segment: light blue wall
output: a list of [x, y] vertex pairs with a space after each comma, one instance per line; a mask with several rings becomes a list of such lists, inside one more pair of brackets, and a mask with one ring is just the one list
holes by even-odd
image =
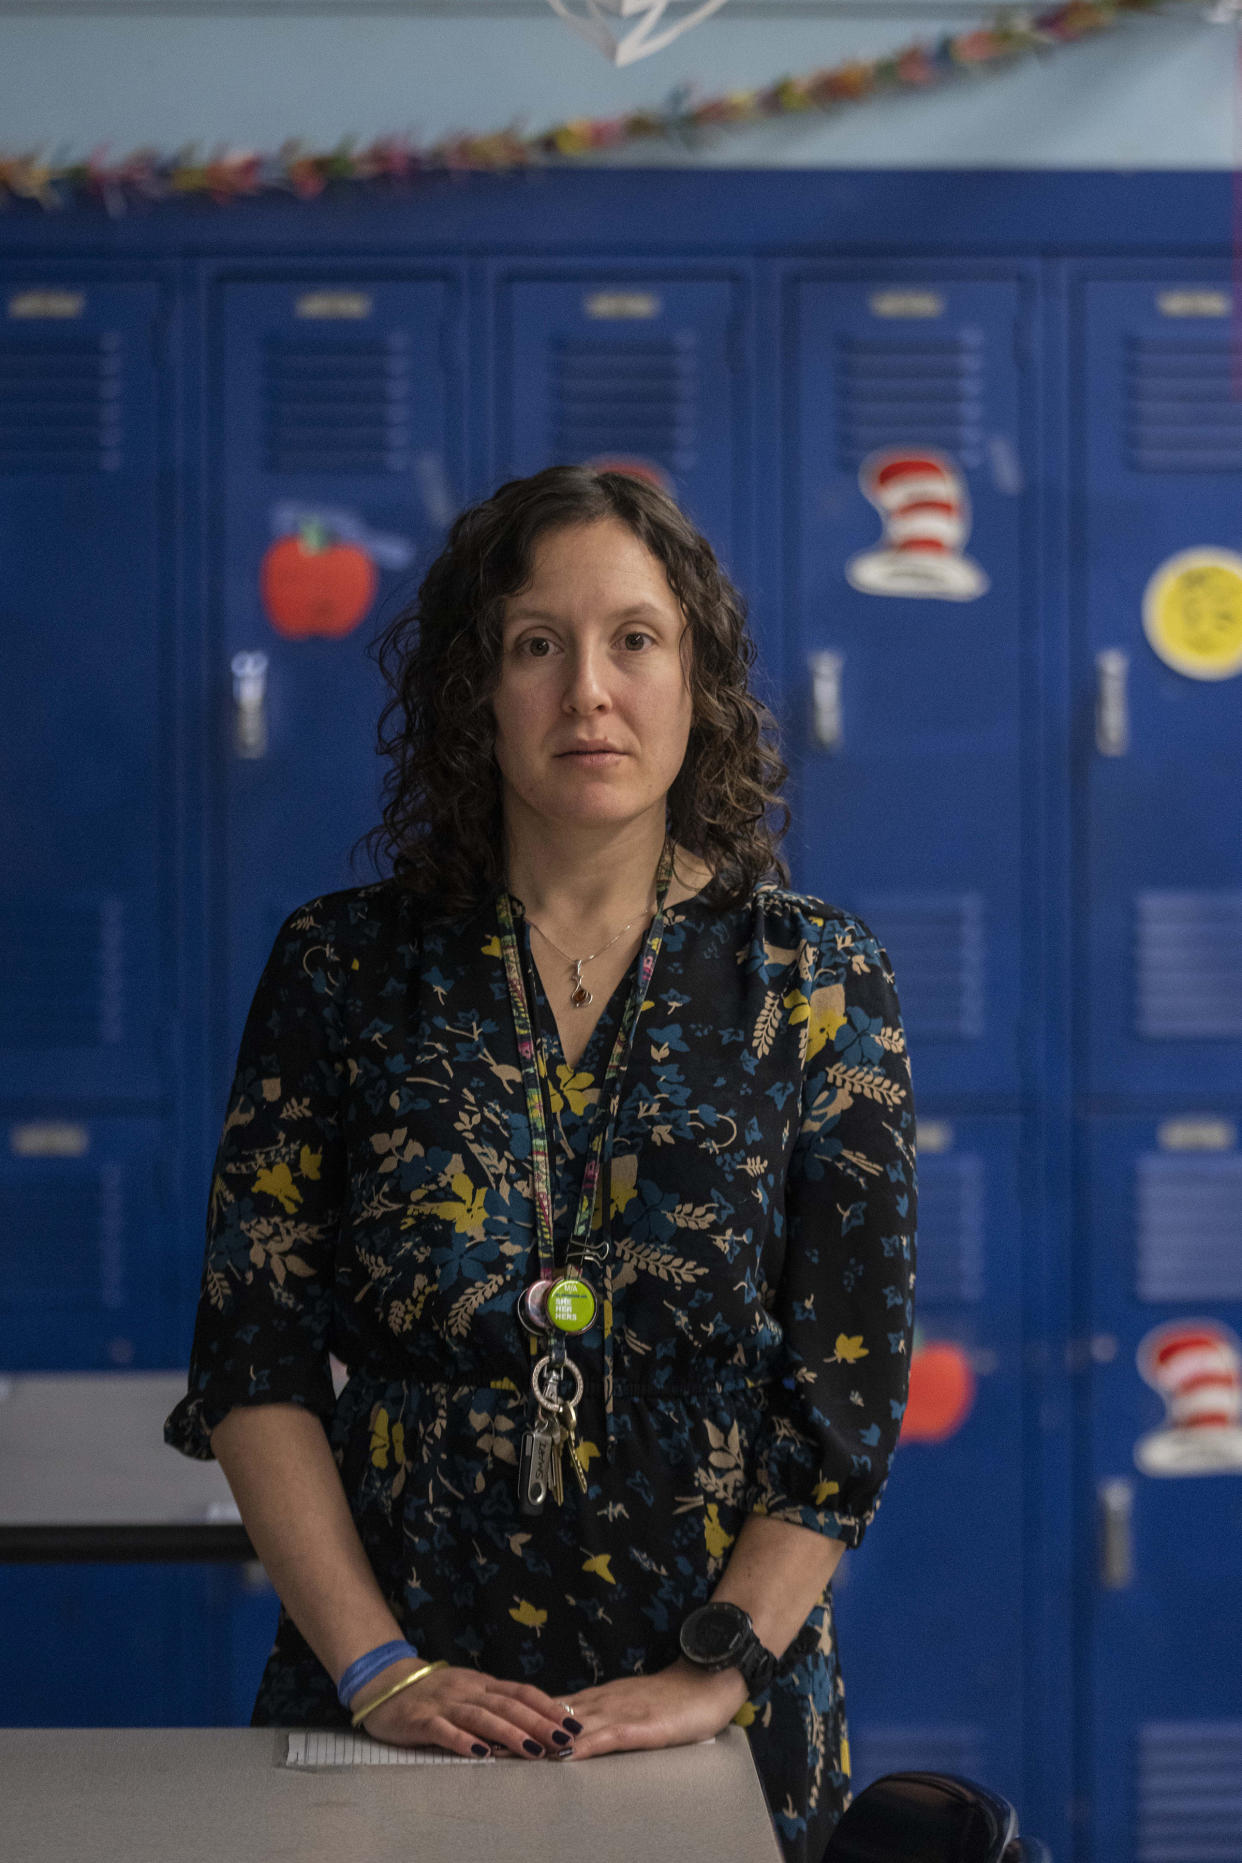
[[[780, 3], [716, 13], [662, 52], [619, 70], [545, 8], [491, 17], [468, 1], [439, 13], [337, 8], [230, 11], [204, 0], [144, 13], [141, 0], [113, 11], [62, 12], [54, 0], [0, 0], [0, 153], [38, 150], [61, 161], [107, 144], [110, 160], [145, 144], [166, 152], [191, 144], [273, 150], [289, 136], [321, 149], [345, 135], [412, 134], [422, 143], [459, 130], [487, 131], [519, 120], [527, 134], [574, 116], [602, 116], [666, 102], [674, 87], [687, 82], [708, 95], [891, 51], [987, 20], [986, 1], [947, 17], [915, 4], [868, 18], [864, 7], [810, 17]], [[907, 93], [732, 132], [717, 132], [696, 151], [655, 138], [603, 159], [663, 165], [1227, 169], [1238, 162], [1234, 101], [1237, 27], [1212, 23], [1205, 7], [1183, 0], [1158, 15], [1131, 17], [1093, 39], [1025, 59], [1005, 73], [961, 78], [928, 94]]]

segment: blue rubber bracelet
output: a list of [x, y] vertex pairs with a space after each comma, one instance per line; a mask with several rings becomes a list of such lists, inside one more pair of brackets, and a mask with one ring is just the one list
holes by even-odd
[[410, 1643], [403, 1639], [397, 1639], [378, 1647], [359, 1658], [347, 1668], [341, 1677], [337, 1687], [338, 1699], [343, 1707], [347, 1707], [352, 1696], [381, 1670], [403, 1657], [418, 1659], [418, 1654]]

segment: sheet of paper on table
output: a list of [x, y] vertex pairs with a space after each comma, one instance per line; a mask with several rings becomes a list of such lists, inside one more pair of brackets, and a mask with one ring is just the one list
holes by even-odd
[[488, 1760], [469, 1755], [457, 1755], [438, 1748], [405, 1748], [381, 1742], [353, 1732], [332, 1730], [308, 1730], [289, 1733], [285, 1766], [296, 1769], [337, 1768], [367, 1765], [395, 1765], [465, 1763], [474, 1765], [487, 1764]]
[[[356, 1733], [336, 1730], [306, 1730], [289, 1733], [285, 1763], [286, 1768], [303, 1769], [324, 1769], [368, 1765], [396, 1765], [457, 1763], [479, 1765], [492, 1763], [492, 1758], [453, 1754], [440, 1748], [422, 1747], [404, 1748], [380, 1742]], [[712, 1744], [717, 1737], [713, 1736], [696, 1744]]]

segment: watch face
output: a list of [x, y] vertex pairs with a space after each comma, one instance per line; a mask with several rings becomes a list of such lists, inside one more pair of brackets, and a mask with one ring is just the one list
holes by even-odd
[[687, 1629], [696, 1655], [703, 1661], [717, 1661], [728, 1656], [741, 1646], [745, 1639], [744, 1628], [733, 1614], [717, 1610], [707, 1605], [689, 1623]]

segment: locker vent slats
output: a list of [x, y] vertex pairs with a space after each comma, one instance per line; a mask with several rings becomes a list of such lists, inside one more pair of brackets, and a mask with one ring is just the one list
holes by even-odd
[[1129, 336], [1125, 352], [1125, 447], [1127, 463], [1132, 470], [1152, 472], [1223, 472], [1242, 468], [1242, 364], [1235, 359], [1228, 330], [1216, 335], [1168, 338]]
[[1137, 1808], [1134, 1855], [1137, 1863], [1242, 1863], [1242, 1721], [1148, 1723], [1139, 1728], [1137, 1743]]
[[982, 463], [985, 361], [982, 332], [966, 328], [951, 336], [898, 339], [839, 336], [837, 373], [838, 463], [842, 469], [853, 473], [871, 450], [889, 445], [938, 447], [958, 457], [966, 469]]
[[0, 336], [0, 474], [75, 474], [116, 471], [122, 464], [122, 361], [119, 334], [76, 331], [19, 338]]
[[919, 1306], [978, 1302], [983, 1296], [984, 1191], [982, 1158], [968, 1153], [941, 1155], [926, 1153], [919, 1156], [919, 1179], [917, 1297]]
[[1142, 891], [1136, 897], [1136, 1030], [1141, 1036], [1154, 1039], [1210, 1039], [1242, 1036], [1242, 890], [1225, 891]]
[[78, 1312], [117, 1311], [125, 1305], [124, 1269], [125, 1207], [122, 1165], [112, 1160], [92, 1169], [75, 1166], [29, 1170], [0, 1184], [0, 1309]]
[[899, 992], [903, 1021], [909, 1023], [920, 1038], [975, 1039], [984, 1033], [985, 947], [982, 894], [969, 893], [936, 895], [866, 895], [857, 908], [890, 957]]
[[0, 970], [0, 1043], [8, 1049], [91, 1048], [119, 1044], [124, 1039], [126, 947], [124, 901], [116, 896], [66, 898], [44, 895], [0, 902], [0, 947], [6, 954]]
[[324, 336], [314, 340], [271, 335], [264, 346], [265, 469], [274, 474], [332, 473], [361, 474], [404, 472], [409, 469], [411, 436], [410, 363], [407, 334], [396, 330], [383, 338]]
[[851, 1783], [855, 1794], [874, 1779], [895, 1771], [921, 1770], [955, 1774], [981, 1780], [988, 1778], [984, 1730], [979, 1726], [942, 1724], [931, 1726], [885, 1726], [851, 1729]]
[[577, 463], [602, 454], [634, 455], [657, 462], [674, 474], [691, 470], [697, 462], [698, 366], [694, 332], [686, 331], [669, 336], [624, 341], [606, 338], [562, 337], [551, 343], [553, 456], [557, 463]]
[[1173, 1155], [1154, 1153], [1137, 1159], [1137, 1273], [1139, 1298], [1148, 1302], [1242, 1300], [1242, 1155]]

